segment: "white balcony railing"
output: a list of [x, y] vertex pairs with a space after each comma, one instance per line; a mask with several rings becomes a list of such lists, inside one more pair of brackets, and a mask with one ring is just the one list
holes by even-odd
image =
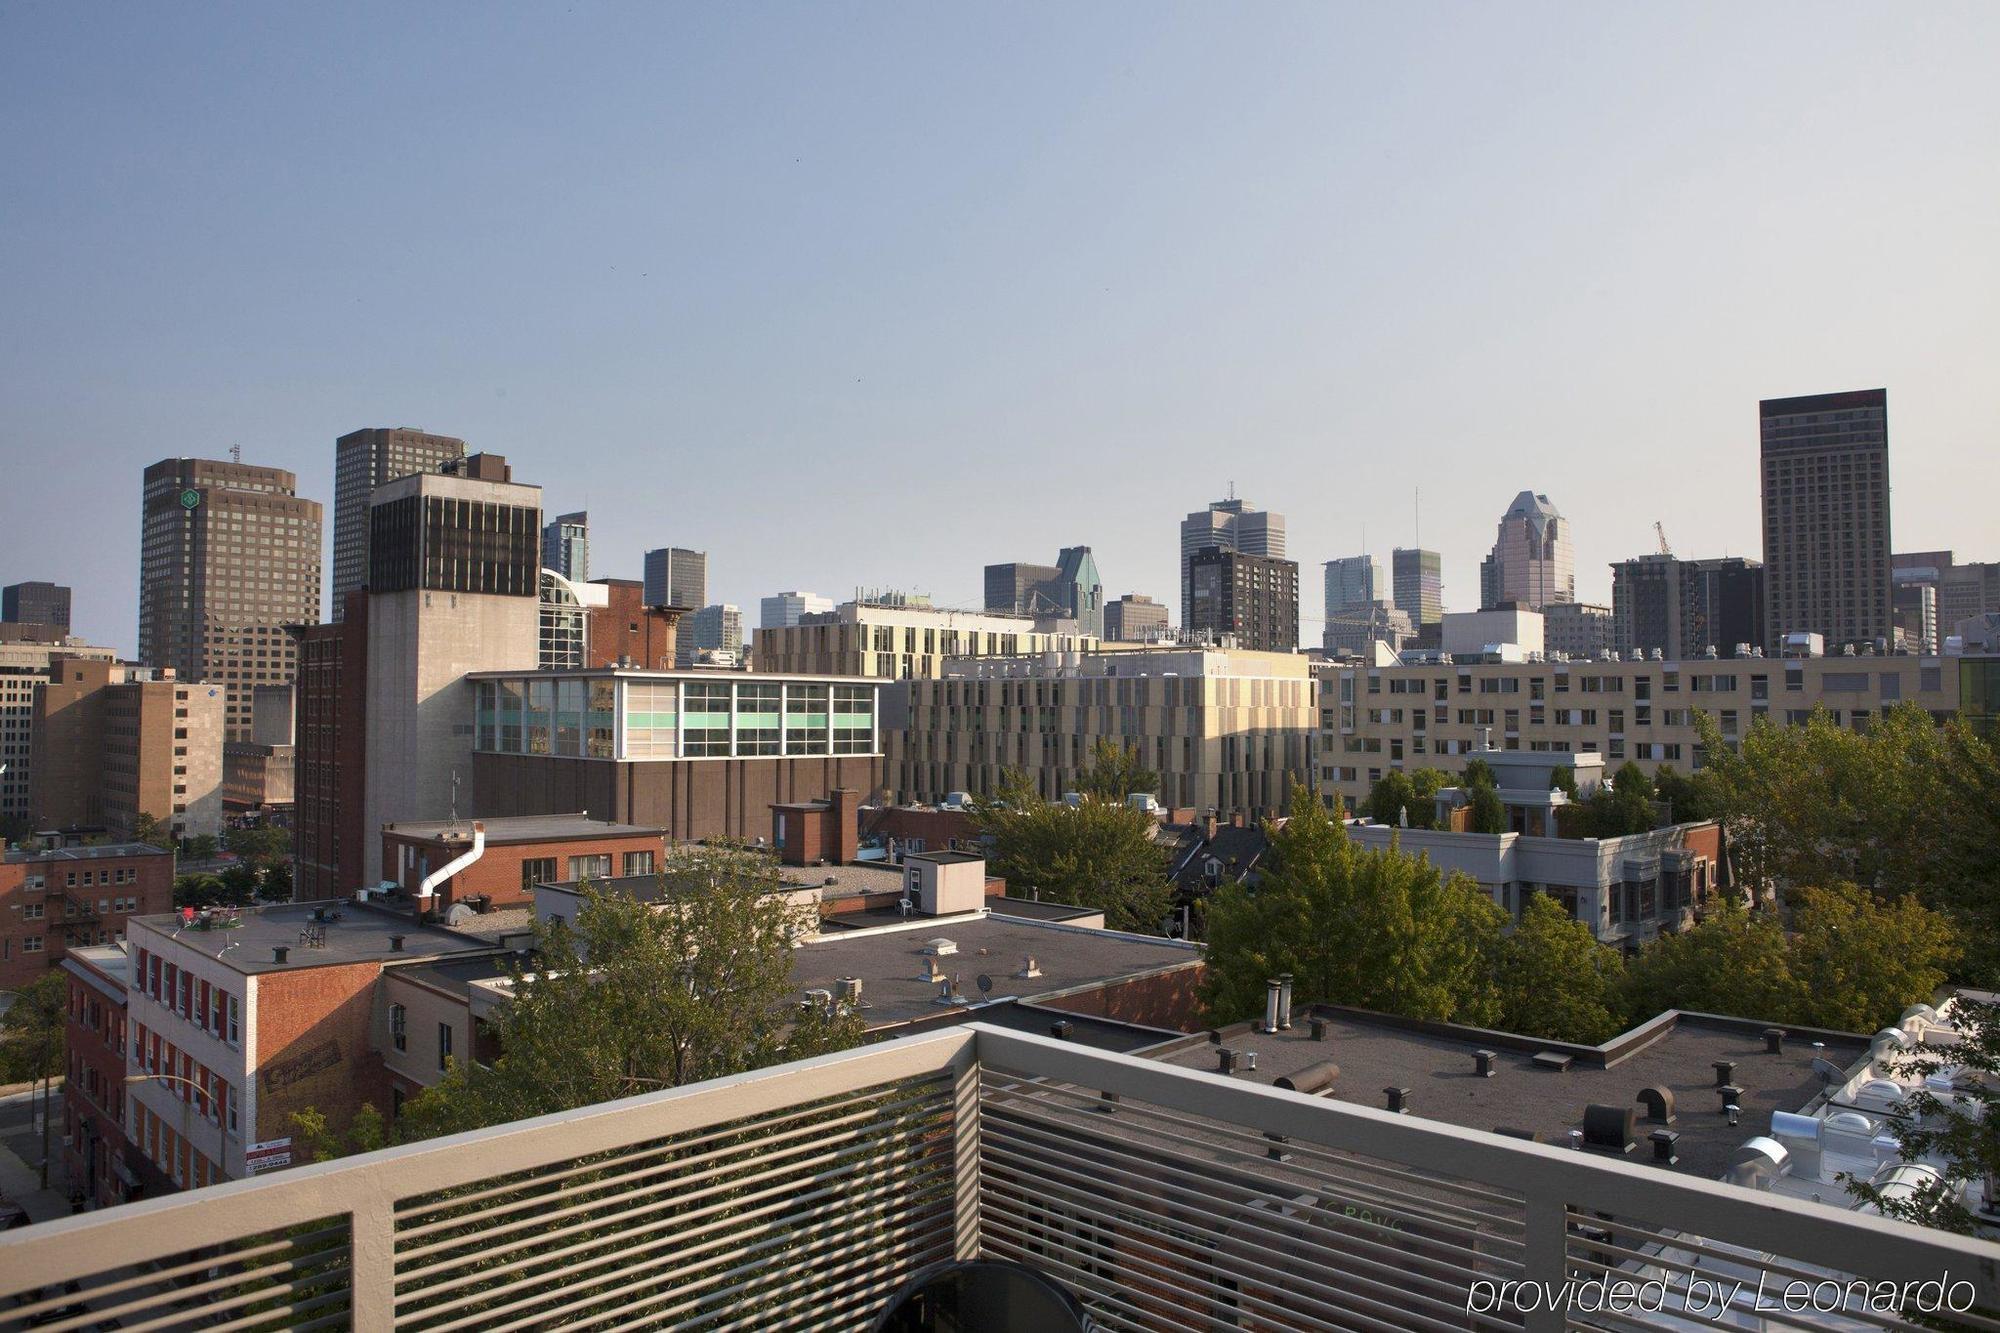
[[[976, 1024], [694, 1086], [62, 1220], [0, 1236], [0, 1326], [54, 1314], [45, 1329], [92, 1329], [115, 1317], [125, 1329], [779, 1329], [866, 1328], [904, 1282], [936, 1260], [981, 1255], [1023, 1261], [1071, 1287], [1106, 1328], [1411, 1329], [1614, 1327], [1918, 1327], [1913, 1305], [1890, 1309], [1843, 1283], [1945, 1281], [1953, 1304], [2000, 1305], [2000, 1246], [1589, 1154], [1543, 1146]], [[1638, 1305], [1606, 1313], [1586, 1280], [1603, 1275], [1638, 1286]], [[1792, 1283], [1843, 1292], [1841, 1313], [1784, 1307]], [[1951, 1313], [1956, 1325], [2000, 1330], [1990, 1316]]]

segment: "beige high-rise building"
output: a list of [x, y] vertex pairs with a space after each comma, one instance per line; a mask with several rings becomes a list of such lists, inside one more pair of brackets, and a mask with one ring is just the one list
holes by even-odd
[[0, 640], [0, 766], [0, 825], [28, 822], [33, 764], [33, 723], [37, 687], [51, 679], [51, 663], [56, 656], [110, 662], [117, 656], [113, 650], [88, 645], [67, 635], [59, 635], [51, 642], [17, 639]]
[[1087, 652], [1101, 649], [1100, 640], [1080, 632], [1073, 622], [994, 613], [948, 611], [921, 604], [885, 604], [861, 601], [843, 603], [830, 612], [803, 615], [795, 625], [758, 628], [754, 636], [754, 659], [758, 670], [777, 674], [862, 676], [890, 678], [937, 678], [947, 657], [1008, 657], [1049, 652]]
[[1820, 633], [1829, 652], [1850, 644], [1871, 645], [1891, 638], [1891, 525], [1885, 389], [1764, 400], [1760, 405], [1766, 649], [1773, 649], [1789, 633]]
[[256, 686], [290, 684], [296, 670], [296, 646], [283, 627], [319, 620], [321, 581], [321, 504], [296, 496], [296, 476], [281, 469], [181, 457], [153, 464], [144, 475], [138, 648], [143, 664], [172, 670], [184, 681], [217, 684], [224, 690], [223, 719], [229, 739], [248, 739], [252, 724], [252, 695]]
[[1799, 725], [1822, 705], [1844, 726], [1862, 730], [1883, 708], [1912, 700], [1941, 720], [1958, 711], [1961, 666], [1978, 658], [1856, 657], [1668, 661], [1488, 662], [1337, 668], [1325, 676], [1319, 754], [1321, 792], [1354, 806], [1387, 771], [1435, 767], [1456, 772], [1488, 738], [1494, 750], [1601, 754], [1608, 772], [1631, 760], [1649, 774], [1668, 764], [1686, 774], [1698, 765], [1695, 711], [1714, 715], [1725, 739], [1739, 736], [1758, 717]]
[[1551, 603], [1575, 601], [1574, 556], [1569, 526], [1546, 495], [1523, 490], [1502, 517], [1491, 553], [1481, 564], [1481, 609], [1496, 609], [1512, 604], [1536, 611]]
[[891, 771], [902, 799], [935, 801], [953, 792], [994, 795], [1007, 769], [1020, 769], [1051, 800], [1074, 788], [1099, 739], [1138, 745], [1140, 762], [1161, 776], [1157, 798], [1168, 807], [1281, 814], [1291, 776], [1309, 782], [1319, 701], [1308, 658], [1300, 654], [1161, 646], [1059, 656], [953, 660], [944, 664], [942, 678], [908, 682], [905, 726], [891, 732]]
[[37, 686], [33, 722], [34, 765], [30, 791], [30, 815], [37, 828], [105, 827], [117, 838], [131, 837], [139, 814], [151, 815], [179, 836], [215, 835], [221, 828], [225, 690], [221, 686], [180, 680], [172, 672], [95, 658], [57, 654], [51, 662], [48, 682]]

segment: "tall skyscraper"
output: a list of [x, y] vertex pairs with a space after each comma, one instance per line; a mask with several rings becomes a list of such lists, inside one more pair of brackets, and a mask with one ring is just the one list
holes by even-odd
[[793, 590], [761, 598], [759, 628], [769, 629], [796, 626], [804, 615], [832, 612], [833, 604], [831, 598], [807, 592]]
[[[380, 829], [389, 821], [446, 818], [455, 800], [460, 815], [471, 815], [474, 695], [468, 672], [537, 668], [539, 656], [541, 488], [513, 483], [504, 459], [484, 453], [461, 461], [456, 475], [413, 474], [377, 488], [371, 509], [365, 664], [341, 663], [341, 672], [360, 675], [366, 740], [361, 791], [361, 884], [339, 886], [343, 892], [382, 879]], [[565, 725], [571, 700], [557, 700], [553, 684], [546, 693], [504, 701], [502, 717], [478, 719], [485, 726], [540, 728]], [[320, 812], [300, 810], [300, 818], [318, 825]], [[311, 749], [302, 734], [301, 757]]]
[[1102, 580], [1089, 546], [1061, 548], [1055, 567], [1018, 562], [987, 565], [984, 570], [985, 611], [1076, 620], [1082, 633], [1102, 638], [1104, 601]]
[[1168, 629], [1170, 620], [1168, 608], [1146, 595], [1128, 594], [1105, 605], [1103, 639], [1114, 642], [1150, 642], [1161, 638]]
[[589, 540], [587, 511], [560, 515], [545, 525], [542, 536], [542, 568], [550, 569], [575, 583], [589, 582]]
[[67, 634], [71, 624], [71, 591], [69, 587], [46, 582], [31, 582], [9, 585], [0, 591], [0, 623], [39, 624]]
[[1711, 649], [1720, 658], [1734, 657], [1739, 645], [1762, 646], [1764, 639], [1762, 593], [1763, 570], [1758, 561], [1735, 557], [1684, 561], [1670, 554], [1655, 553], [1613, 563], [1612, 633], [1610, 646], [1622, 655], [1659, 653], [1666, 660], [1691, 660], [1706, 656]]
[[693, 610], [707, 605], [707, 553], [680, 548], [660, 548], [645, 552], [643, 574], [645, 604], [652, 606], [672, 606]]
[[465, 457], [465, 441], [408, 428], [366, 428], [337, 438], [330, 621], [342, 620], [346, 594], [364, 585], [368, 568], [369, 517], [371, 494], [376, 487], [403, 476], [440, 472], [446, 462]]
[[280, 469], [181, 457], [158, 462], [144, 471], [138, 646], [145, 665], [173, 668], [182, 680], [223, 686], [225, 740], [248, 740], [252, 722], [252, 694], [257, 685], [289, 685], [296, 671], [296, 645], [283, 626], [317, 622], [320, 614], [322, 506], [297, 496], [295, 474]]
[[1405, 612], [1417, 628], [1439, 624], [1444, 614], [1442, 599], [1441, 557], [1440, 552], [1418, 548], [1396, 548], [1392, 555], [1393, 596], [1395, 606]]
[[1326, 561], [1324, 568], [1324, 621], [1321, 646], [1329, 653], [1356, 654], [1366, 652], [1371, 642], [1382, 641], [1397, 647], [1413, 630], [1412, 618], [1392, 604], [1391, 585], [1380, 558], [1365, 554]]
[[1188, 514], [1180, 524], [1181, 610], [1183, 626], [1192, 626], [1191, 562], [1195, 554], [1209, 547], [1237, 551], [1254, 556], [1282, 559], [1286, 556], [1286, 525], [1284, 515], [1252, 509], [1246, 501], [1234, 497], [1211, 503], [1206, 510]]
[[679, 665], [685, 667], [693, 664], [704, 653], [732, 654], [740, 662], [744, 641], [741, 609], [731, 604], [714, 604], [699, 609], [686, 619], [681, 626], [678, 641]]
[[1190, 616], [1184, 627], [1193, 634], [1207, 634], [1218, 642], [1232, 637], [1238, 647], [1249, 650], [1295, 652], [1298, 646], [1299, 606], [1298, 568], [1295, 562], [1210, 546], [1195, 553], [1190, 562]]
[[1525, 490], [1517, 496], [1500, 521], [1495, 545], [1481, 567], [1481, 609], [1495, 609], [1510, 602], [1535, 611], [1550, 603], [1575, 601], [1573, 550], [1568, 525], [1546, 496]]
[[1822, 634], [1827, 650], [1891, 638], [1891, 524], [1885, 388], [1761, 401], [1760, 418], [1767, 648], [1775, 649], [1783, 634], [1805, 632]]

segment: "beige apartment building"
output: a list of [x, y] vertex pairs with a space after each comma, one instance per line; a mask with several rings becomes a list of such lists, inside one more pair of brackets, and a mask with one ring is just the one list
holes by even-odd
[[1308, 657], [1286, 653], [1132, 645], [1118, 651], [950, 661], [941, 679], [913, 679], [900, 688], [907, 694], [906, 725], [891, 732], [890, 771], [900, 800], [937, 801], [954, 792], [993, 794], [1005, 769], [1021, 769], [1050, 800], [1073, 790], [1099, 739], [1138, 744], [1141, 761], [1161, 776], [1157, 798], [1168, 807], [1278, 813], [1285, 803], [1288, 775], [1309, 781], [1318, 696]]
[[1354, 807], [1390, 769], [1455, 768], [1488, 737], [1496, 750], [1601, 753], [1609, 770], [1631, 759], [1650, 774], [1666, 763], [1684, 772], [1697, 766], [1694, 712], [1710, 712], [1726, 737], [1737, 736], [1759, 715], [1798, 725], [1822, 705], [1843, 725], [1861, 730], [1881, 709], [1913, 700], [1942, 722], [1958, 711], [1960, 658], [1842, 656], [1792, 659], [1750, 658], [1687, 661], [1489, 662], [1339, 668], [1323, 679], [1319, 771], [1321, 794]]
[[919, 604], [890, 605], [865, 602], [846, 602], [830, 612], [803, 615], [797, 625], [758, 628], [754, 638], [754, 660], [760, 673], [813, 676], [842, 675], [898, 679], [939, 678], [947, 659], [965, 657], [1018, 657], [1050, 652], [1095, 652], [1107, 647], [1095, 637], [1081, 633], [1073, 622], [1000, 613], [943, 610]]
[[118, 838], [130, 837], [139, 814], [152, 815], [181, 837], [221, 832], [224, 693], [222, 685], [184, 682], [172, 673], [103, 660], [57, 655], [50, 666], [50, 680], [37, 687], [32, 728], [35, 763], [30, 785], [30, 817], [38, 829], [105, 828]]
[[33, 764], [33, 723], [37, 688], [51, 679], [51, 661], [58, 656], [109, 661], [117, 657], [113, 649], [85, 645], [82, 640], [58, 634], [54, 642], [17, 638], [0, 638], [0, 825], [28, 822]]

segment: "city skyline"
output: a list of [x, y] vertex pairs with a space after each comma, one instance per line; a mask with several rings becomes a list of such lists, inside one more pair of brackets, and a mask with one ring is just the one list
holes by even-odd
[[[1977, 386], [1994, 358], [2000, 180], [1980, 148], [2000, 126], [2000, 94], [1978, 75], [2000, 17], [1975, 7], [1932, 25], [1883, 25], [1859, 6], [1796, 11], [1506, 15], [1462, 8], [1452, 24], [1372, 11], [1279, 9], [1232, 23], [1193, 10], [833, 15], [634, 14], [618, 21], [526, 12], [472, 41], [441, 17], [384, 12], [372, 25], [298, 13], [240, 26], [220, 14], [25, 12], [10, 16], [0, 106], [37, 131], [0, 146], [0, 162], [27, 187], [6, 225], [2, 458], [56, 460], [11, 476], [4, 583], [42, 579], [76, 588], [76, 634], [133, 653], [140, 472], [162, 456], [245, 457], [298, 474], [299, 494], [333, 508], [333, 440], [379, 423], [415, 422], [509, 457], [556, 511], [590, 509], [593, 576], [640, 577], [642, 552], [666, 536], [716, 557], [710, 601], [752, 606], [781, 588], [901, 585], [953, 606], [979, 605], [978, 562], [955, 557], [967, 522], [1006, 523], [1008, 548], [1037, 553], [1084, 540], [1122, 593], [1177, 604], [1177, 553], [1162, 521], [1234, 491], [1288, 518], [1290, 555], [1303, 563], [1418, 544], [1442, 552], [1448, 606], [1470, 610], [1495, 513], [1521, 488], [1548, 493], [1576, 525], [1577, 597], [1608, 603], [1611, 562], [1649, 551], [1656, 520], [1687, 557], [1760, 556], [1757, 402], [1885, 385], [1896, 398], [1894, 526], [1899, 546], [1999, 557], [1982, 499], [2000, 483], [2000, 448]], [[352, 95], [420, 78], [452, 112], [414, 149], [398, 101]], [[983, 458], [1013, 474], [1063, 476], [1060, 488], [965, 487], [956, 475]], [[407, 218], [362, 211], [365, 197], [418, 198]], [[78, 513], [103, 514], [102, 540], [72, 543]], [[522, 101], [517, 73], [546, 66], [554, 75]], [[829, 83], [876, 88], [871, 98], [821, 97]], [[1871, 162], [1871, 190], [1848, 189], [1855, 161]], [[762, 90], [747, 118], [730, 89]], [[854, 539], [871, 512], [891, 533]]]

